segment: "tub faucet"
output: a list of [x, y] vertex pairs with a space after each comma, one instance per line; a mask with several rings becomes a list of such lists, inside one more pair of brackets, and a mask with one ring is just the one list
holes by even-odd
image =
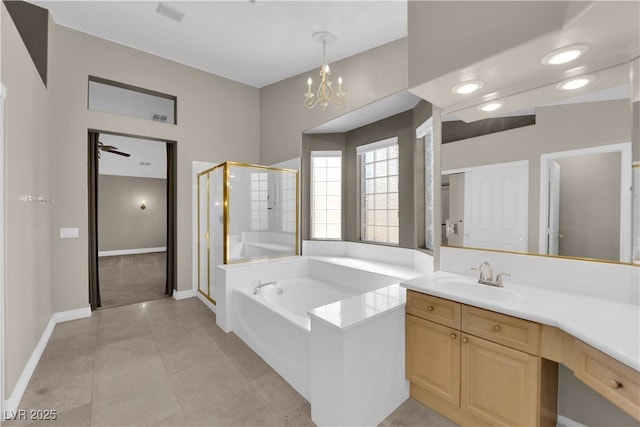
[[262, 283], [259, 279], [258, 284], [254, 289], [253, 293], [254, 295], [258, 294], [261, 288], [268, 285], [272, 285], [276, 286], [278, 282], [274, 281]]

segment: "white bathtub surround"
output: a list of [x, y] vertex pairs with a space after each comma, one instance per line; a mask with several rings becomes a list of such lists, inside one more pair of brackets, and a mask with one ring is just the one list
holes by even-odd
[[[308, 255], [252, 263], [218, 266], [216, 270], [217, 296], [217, 323], [225, 332], [233, 331], [311, 403], [313, 421], [320, 425], [373, 425], [379, 423], [408, 397], [409, 390], [404, 371], [404, 313], [405, 291], [398, 283], [432, 271], [432, 259], [428, 254], [406, 249], [345, 242], [304, 242]], [[278, 285], [262, 287], [257, 295], [253, 292], [258, 283], [276, 281]]]
[[433, 260], [432, 256], [425, 252], [418, 250], [389, 246], [345, 241], [328, 241], [306, 240], [302, 242], [302, 254], [306, 256], [317, 257], [335, 257], [370, 261], [374, 261], [393, 266], [409, 268], [411, 270], [426, 274], [433, 271]]
[[409, 397], [409, 383], [405, 378], [404, 323], [405, 291], [396, 285], [380, 289], [312, 310], [311, 319], [311, 407], [312, 419], [318, 426], [366, 426], [377, 425]]
[[[342, 307], [346, 316], [337, 315], [338, 311], [326, 310], [321, 314], [331, 314], [327, 317], [349, 326], [339, 327], [316, 315], [311, 315], [311, 413], [311, 418], [318, 426], [376, 426], [409, 397], [409, 382], [405, 379], [404, 310], [404, 292], [397, 285], [391, 293], [402, 297], [396, 299], [375, 291], [353, 297]], [[364, 306], [371, 307], [370, 316], [355, 316], [352, 309]], [[362, 317], [358, 322], [355, 317]], [[376, 307], [376, 302], [382, 303]]]
[[[330, 257], [298, 257], [285, 263], [275, 262], [283, 272], [277, 276], [271, 271], [265, 272], [264, 268], [243, 268], [239, 266], [230, 266], [226, 270], [225, 288], [232, 288], [230, 307], [226, 312], [235, 333], [255, 351], [304, 397], [310, 401], [310, 369], [309, 340], [313, 333], [308, 312], [340, 328], [347, 328], [358, 322], [362, 322], [404, 303], [399, 301], [399, 282], [421, 275], [407, 268], [364, 260]], [[277, 286], [264, 286], [257, 295], [252, 293], [259, 282], [277, 281]], [[237, 280], [241, 270], [243, 279], [249, 286], [231, 282]], [[380, 274], [379, 271], [399, 273], [400, 277]], [[219, 303], [217, 320], [220, 324], [220, 307]]]
[[509, 272], [512, 276], [505, 278], [505, 283], [516, 283], [520, 285], [546, 289], [632, 304], [640, 305], [640, 270], [638, 266], [541, 256], [531, 256], [523, 254], [504, 253], [460, 248], [442, 247], [440, 251], [440, 268], [444, 271], [471, 276], [470, 268], [479, 266], [482, 262], [487, 261], [491, 264], [494, 273]]
[[444, 272], [438, 272], [404, 282], [401, 286], [417, 291], [551, 326], [561, 329], [584, 342], [636, 370], [640, 370], [640, 311], [637, 305], [570, 293], [537, 288], [509, 283], [500, 288], [477, 284], [475, 278]]
[[294, 256], [295, 257], [227, 265], [216, 266], [215, 271], [216, 294], [215, 299], [217, 303], [216, 308], [216, 322], [223, 331], [230, 332], [234, 330], [233, 324], [232, 295], [233, 290], [252, 289], [256, 287], [259, 281], [265, 282], [292, 279], [308, 276], [308, 263], [304, 257]]

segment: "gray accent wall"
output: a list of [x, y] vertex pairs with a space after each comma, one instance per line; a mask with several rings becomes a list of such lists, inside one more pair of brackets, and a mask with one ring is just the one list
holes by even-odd
[[616, 152], [557, 159], [560, 166], [560, 232], [559, 255], [617, 261], [620, 257], [620, 194], [621, 186], [620, 153]]
[[360, 174], [359, 163], [356, 151], [359, 146], [398, 136], [399, 152], [399, 206], [400, 225], [399, 246], [410, 248], [424, 248], [425, 223], [424, 218], [424, 148], [422, 140], [417, 141], [415, 135], [416, 128], [431, 117], [432, 107], [427, 101], [421, 101], [415, 108], [345, 133], [303, 135], [301, 185], [302, 191], [301, 210], [302, 214], [301, 233], [302, 239], [309, 239], [310, 233], [310, 151], [342, 151], [343, 166], [342, 171], [342, 232], [343, 240], [360, 241], [361, 233], [360, 206]]
[[[133, 177], [109, 175], [100, 175], [98, 181], [98, 251], [109, 251], [166, 247], [167, 228], [166, 209], [167, 183], [166, 179]], [[141, 200], [145, 200], [145, 210], [140, 208]]]

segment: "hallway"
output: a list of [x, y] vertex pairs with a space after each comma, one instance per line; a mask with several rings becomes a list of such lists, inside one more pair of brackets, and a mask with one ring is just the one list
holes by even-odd
[[[2, 422], [8, 426], [35, 425], [80, 426], [214, 426], [312, 426], [309, 403], [292, 388], [233, 333], [225, 334], [215, 323], [215, 315], [196, 298], [177, 301], [171, 298], [94, 312], [91, 318], [58, 324], [55, 329], [21, 402], [20, 409], [49, 409], [57, 411], [57, 420], [47, 422], [13, 421]], [[383, 426], [452, 426], [451, 422], [410, 399], [383, 422]]]

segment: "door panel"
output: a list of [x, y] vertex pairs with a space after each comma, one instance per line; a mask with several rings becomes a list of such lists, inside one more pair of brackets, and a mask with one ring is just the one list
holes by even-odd
[[523, 252], [527, 251], [528, 231], [528, 164], [520, 162], [516, 164], [489, 165], [482, 168], [465, 172], [464, 234], [463, 246], [516, 251]]
[[407, 379], [443, 399], [456, 405], [460, 403], [460, 332], [410, 315], [406, 315], [407, 367]]
[[461, 408], [494, 426], [530, 426], [537, 425], [538, 358], [522, 352], [469, 335], [463, 334], [461, 348]]

